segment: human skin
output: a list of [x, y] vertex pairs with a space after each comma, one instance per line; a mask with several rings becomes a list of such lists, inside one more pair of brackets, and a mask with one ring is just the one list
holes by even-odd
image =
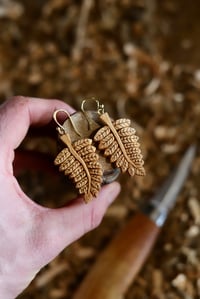
[[113, 183], [102, 188], [98, 196], [90, 203], [86, 205], [81, 197], [74, 199], [70, 204], [58, 209], [52, 209], [40, 206], [31, 200], [21, 189], [13, 173], [13, 162], [15, 155], [15, 151], [25, 137], [30, 126], [43, 126], [48, 124], [52, 119], [53, 112], [57, 109], [65, 109], [71, 114], [74, 110], [63, 101], [20, 97], [14, 97], [0, 106], [0, 298], [5, 299], [12, 299], [17, 297], [29, 284], [41, 268], [47, 264], [59, 254], [63, 249], [86, 233], [99, 225], [108, 207], [119, 193], [120, 187], [118, 183]]

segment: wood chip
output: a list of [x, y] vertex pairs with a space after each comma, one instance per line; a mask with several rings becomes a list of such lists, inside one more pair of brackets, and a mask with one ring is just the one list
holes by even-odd
[[58, 288], [60, 289], [54, 288], [56, 289], [52, 289], [50, 292], [50, 298], [54, 299], [55, 297], [55, 299], [58, 298], [63, 298], [64, 297], [66, 292], [65, 289], [62, 289]]
[[195, 224], [200, 224], [200, 204], [197, 198], [196, 197], [192, 197], [191, 199], [190, 197], [188, 204], [190, 211], [190, 212], [193, 217]]
[[124, 205], [113, 205], [109, 207], [106, 214], [107, 217], [111, 217], [116, 218], [123, 219], [127, 216], [128, 210], [128, 208]]
[[194, 225], [195, 226], [191, 226], [186, 232], [186, 236], [189, 238], [193, 238], [198, 236], [200, 232], [200, 228], [198, 226]]
[[44, 272], [39, 275], [38, 276], [36, 279], [35, 284], [37, 288], [41, 288], [48, 284], [49, 283], [57, 276], [63, 272], [69, 269], [69, 268], [68, 264], [64, 263], [58, 263], [60, 264], [53, 265], [48, 269]]
[[94, 248], [92, 247], [88, 247], [82, 246], [77, 244], [76, 249], [76, 256], [81, 259], [87, 259], [93, 257], [95, 254], [96, 253]]
[[198, 267], [199, 263], [197, 255], [197, 251], [191, 248], [183, 246], [181, 249], [181, 251], [187, 258], [188, 263], [190, 263], [190, 264]]
[[198, 278], [197, 281], [197, 290], [198, 294], [197, 294], [200, 298], [200, 278]]
[[155, 93], [156, 92], [160, 85], [160, 79], [158, 78], [153, 78], [150, 82], [146, 87], [144, 91], [145, 95], [148, 96], [149, 96]]
[[155, 295], [160, 296], [158, 295], [162, 294], [163, 286], [163, 274], [161, 270], [159, 269], [154, 269], [152, 275], [153, 292]]
[[175, 127], [168, 127], [160, 125], [158, 127], [157, 125], [154, 131], [154, 134], [156, 138], [160, 140], [164, 140], [168, 139], [173, 138], [177, 135], [178, 131], [177, 133], [177, 128]]
[[185, 291], [186, 287], [187, 279], [185, 275], [181, 273], [177, 275], [172, 281], [172, 285], [179, 290], [184, 291]]
[[173, 154], [178, 152], [179, 151], [179, 147], [178, 144], [174, 143], [175, 144], [164, 144], [162, 147], [162, 151], [166, 154]]

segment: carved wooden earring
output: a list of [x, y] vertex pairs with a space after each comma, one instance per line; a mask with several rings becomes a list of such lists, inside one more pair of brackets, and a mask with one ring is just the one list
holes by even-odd
[[134, 174], [139, 175], [145, 175], [145, 171], [143, 165], [144, 163], [140, 148], [140, 144], [138, 142], [138, 138], [135, 134], [135, 129], [131, 127], [130, 128], [131, 122], [129, 119], [124, 119], [124, 118], [113, 121], [109, 117], [108, 113], [104, 113], [101, 105], [100, 118], [105, 125], [105, 126], [98, 130], [94, 137], [94, 141], [98, 142], [98, 146], [99, 150], [104, 150], [104, 155], [109, 158], [111, 163], [114, 163], [116, 167], [120, 168], [123, 173], [128, 171], [128, 172], [132, 177]]
[[92, 144], [92, 139], [87, 138], [83, 138], [76, 141], [72, 143], [70, 136], [66, 131], [64, 127], [58, 122], [57, 117], [58, 112], [64, 112], [68, 116], [75, 131], [77, 135], [81, 136], [75, 125], [71, 119], [69, 113], [65, 110], [60, 109], [54, 112], [53, 118], [58, 125], [59, 138], [66, 146], [57, 156], [54, 161], [54, 165], [59, 165], [59, 170], [64, 172], [64, 174], [74, 181], [75, 185], [78, 190], [80, 194], [83, 194], [85, 202], [89, 202], [92, 198], [97, 196], [101, 186], [103, 173], [101, 165], [99, 162], [99, 156], [95, 153], [96, 149]]
[[[123, 118], [113, 121], [108, 114], [104, 112], [104, 105], [93, 98], [83, 101], [81, 107], [81, 111], [77, 112], [70, 116], [66, 110], [59, 110], [55, 111], [53, 117], [58, 126], [59, 138], [66, 147], [59, 153], [55, 159], [54, 164], [59, 166], [59, 170], [64, 172], [64, 174], [74, 181], [76, 187], [81, 195], [83, 194], [85, 202], [90, 201], [93, 196], [97, 196], [102, 184], [110, 183], [116, 179], [120, 172], [128, 172], [131, 176], [135, 175], [144, 175], [145, 171], [143, 165], [144, 164], [137, 136], [135, 134], [135, 129], [130, 126], [132, 121]], [[61, 125], [57, 119], [57, 113], [64, 112], [68, 117], [66, 121]], [[85, 110], [85, 106], [87, 101], [91, 99], [96, 106], [95, 109]], [[96, 149], [95, 142], [98, 145]]]

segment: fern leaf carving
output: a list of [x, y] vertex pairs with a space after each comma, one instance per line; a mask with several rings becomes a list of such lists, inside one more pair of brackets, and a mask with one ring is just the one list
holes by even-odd
[[131, 121], [128, 119], [119, 119], [115, 121], [114, 124], [116, 130], [119, 130], [123, 128], [128, 127], [131, 125]]
[[87, 147], [85, 146], [90, 146], [92, 144], [92, 140], [90, 139], [83, 139], [79, 140], [75, 142], [74, 143], [74, 148], [76, 151], [80, 151], [81, 149]]
[[70, 168], [71, 166], [72, 165], [73, 165], [75, 161], [75, 156], [74, 158], [71, 154], [71, 156], [69, 156], [67, 160], [66, 160], [62, 163], [61, 163], [59, 167], [59, 171], [65, 171], [65, 170]]
[[83, 169], [82, 165], [80, 165], [68, 176], [73, 179], [73, 178], [77, 177], [83, 173], [86, 173], [84, 171], [84, 167]]
[[66, 148], [64, 148], [57, 156], [55, 160], [54, 159], [54, 164], [57, 165], [58, 165], [62, 163], [71, 155], [69, 150]]
[[111, 163], [112, 163], [118, 160], [120, 156], [122, 153], [119, 147], [118, 147], [114, 153], [112, 154], [110, 159]]
[[[139, 136], [132, 135], [134, 136], [129, 136], [121, 137], [121, 141], [125, 144], [127, 143], [128, 144], [132, 142], [137, 142], [139, 138], [137, 137]], [[139, 144], [138, 142], [138, 146], [139, 148]]]
[[138, 141], [138, 137], [135, 134], [135, 129], [131, 127], [130, 128], [131, 122], [129, 119], [119, 119], [113, 122], [111, 120], [108, 114], [106, 112], [100, 116], [101, 120], [106, 124], [98, 131], [94, 137], [94, 141], [99, 142], [99, 149], [104, 151], [104, 155], [110, 158], [110, 162], [115, 164], [119, 168], [120, 168], [122, 172], [128, 172], [131, 176], [135, 175], [145, 175], [145, 171], [143, 165], [144, 164], [143, 159], [140, 148], [140, 145]]
[[[87, 138], [76, 141], [72, 145], [70, 137], [68, 134], [60, 135], [60, 139], [64, 142], [67, 147], [62, 150], [57, 156], [54, 161], [54, 164], [59, 166], [59, 170], [64, 172], [64, 174], [74, 181], [75, 185], [78, 190], [80, 194], [83, 194], [85, 202], [87, 202], [91, 200], [93, 196], [97, 196], [101, 186], [102, 180], [102, 169], [100, 164], [98, 160], [98, 156], [95, 152], [96, 148], [92, 146], [92, 140]], [[104, 135], [108, 131], [104, 130]]]
[[81, 150], [77, 152], [80, 156], [81, 154], [81, 157], [85, 157], [83, 156], [87, 155], [91, 153], [95, 153], [96, 149], [95, 147], [90, 145], [91, 146], [86, 146], [86, 147], [81, 149]]
[[105, 126], [99, 130], [98, 131], [95, 136], [96, 141], [102, 140], [104, 138], [111, 132], [110, 128], [107, 126]]
[[71, 174], [69, 177], [72, 178], [74, 178], [74, 181], [75, 183], [80, 181], [81, 180], [86, 177], [86, 173], [83, 171], [79, 172], [77, 172], [79, 173], [75, 175], [75, 176]]
[[134, 135], [136, 131], [135, 130], [134, 128], [130, 127], [125, 127], [127, 128], [123, 128], [117, 131], [120, 137], [127, 137], [125, 136], [129, 137]]
[[116, 150], [118, 148], [118, 144], [115, 140], [109, 147], [105, 149], [104, 154], [105, 156], [109, 156], [113, 154]]
[[113, 142], [114, 141], [114, 137], [112, 133], [109, 134], [100, 141], [99, 145], [99, 149], [105, 149], [110, 146]]

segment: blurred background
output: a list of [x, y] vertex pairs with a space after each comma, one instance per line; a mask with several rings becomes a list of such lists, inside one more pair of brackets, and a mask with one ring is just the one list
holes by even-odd
[[[0, 102], [14, 95], [62, 99], [79, 110], [82, 99], [86, 97], [95, 96], [105, 104], [105, 108], [113, 118], [127, 117], [132, 120], [139, 136], [145, 161], [146, 177], [119, 177], [123, 187], [120, 196], [109, 209], [100, 227], [71, 245], [39, 273], [32, 283], [18, 299], [34, 298], [67, 299], [71, 298], [88, 271], [103, 249], [124, 224], [138, 209], [138, 204], [152, 195], [179, 160], [186, 147], [194, 142], [199, 143], [200, 131], [200, 38], [200, 20], [199, 15], [200, 5], [198, 1], [189, 2], [185, 0], [84, 0], [80, 1], [64, 0], [37, 0], [31, 1], [0, 0]], [[200, 299], [200, 246], [199, 242], [200, 232], [199, 172], [200, 158], [198, 151], [191, 173], [177, 202], [150, 257], [135, 281], [127, 291], [124, 299], [144, 299], [148, 298], [171, 299]], [[67, 200], [64, 182], [55, 181], [46, 173], [29, 169], [18, 177], [21, 186], [34, 200], [46, 206], [55, 207], [62, 206]], [[56, 140], [27, 137], [21, 148], [42, 151], [45, 155], [56, 154]]]

